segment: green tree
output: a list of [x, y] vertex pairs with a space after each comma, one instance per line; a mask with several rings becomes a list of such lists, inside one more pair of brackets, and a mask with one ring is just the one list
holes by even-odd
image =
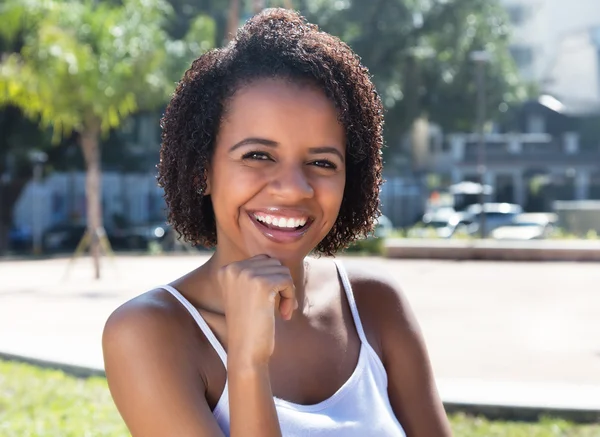
[[9, 41], [21, 38], [23, 42], [19, 52], [5, 55], [0, 63], [0, 104], [10, 104], [19, 108], [29, 117], [39, 122], [42, 127], [52, 127], [55, 142], [66, 136], [77, 133], [86, 164], [86, 185], [88, 234], [96, 278], [100, 276], [100, 240], [104, 232], [101, 207], [100, 137], [118, 127], [134, 112], [146, 109], [155, 109], [165, 102], [189, 61], [214, 44], [214, 22], [209, 18], [200, 16], [190, 22], [189, 29], [183, 38], [176, 40], [170, 38], [165, 28], [172, 11], [168, 3], [161, 0], [124, 0], [118, 4], [96, 2], [92, 0], [5, 0], [0, 6], [0, 36]]
[[386, 139], [392, 150], [416, 119], [424, 117], [440, 125], [447, 130], [470, 130], [474, 128], [476, 103], [475, 67], [469, 56], [473, 51], [487, 50], [492, 58], [486, 68], [488, 115], [493, 118], [498, 108], [526, 98], [525, 88], [519, 82], [514, 63], [508, 50], [510, 31], [507, 17], [498, 0], [373, 0], [368, 2], [359, 0], [299, 0], [298, 4], [309, 20], [318, 24], [325, 30], [338, 36], [350, 45], [361, 57], [364, 63], [371, 71], [387, 111], [386, 124]]
[[175, 12], [174, 16], [170, 21], [168, 27], [169, 31], [174, 37], [178, 37], [184, 34], [189, 25], [190, 21], [197, 15], [208, 15], [214, 19], [216, 26], [216, 36], [215, 41], [219, 44], [224, 44], [228, 42], [231, 29], [235, 29], [245, 17], [252, 15], [263, 8], [270, 7], [285, 7], [290, 9], [294, 8], [296, 0], [204, 0], [200, 1], [196, 0], [168, 0]]

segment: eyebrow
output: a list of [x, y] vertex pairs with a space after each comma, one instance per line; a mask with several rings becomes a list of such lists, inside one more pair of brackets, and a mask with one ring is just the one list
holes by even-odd
[[[247, 138], [235, 144], [230, 148], [229, 152], [233, 152], [239, 148], [251, 144], [258, 144], [266, 146], [271, 148], [275, 148], [280, 144], [275, 141], [262, 138], [250, 137], [252, 138]], [[331, 153], [337, 155], [344, 163], [345, 161], [343, 154], [335, 147], [329, 146], [323, 146], [321, 147], [317, 147], [309, 148], [309, 152], [313, 154], [327, 153]]]

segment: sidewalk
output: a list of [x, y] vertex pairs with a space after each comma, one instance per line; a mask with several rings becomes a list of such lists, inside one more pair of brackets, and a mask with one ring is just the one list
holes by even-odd
[[[388, 270], [402, 285], [423, 329], [443, 400], [450, 409], [458, 407], [478, 411], [501, 408], [515, 412], [551, 411], [600, 418], [600, 265], [596, 263], [515, 263], [396, 260], [376, 258], [345, 258], [344, 262], [371, 265]], [[77, 261], [67, 280], [63, 280], [68, 259], [0, 262], [0, 356], [10, 355], [102, 371], [102, 359], [100, 342], [103, 325], [110, 312], [123, 302], [155, 286], [168, 282], [204, 261], [205, 255], [148, 257], [118, 256], [113, 267], [109, 259], [104, 261], [104, 275], [101, 281], [91, 281], [91, 262], [85, 258]]]

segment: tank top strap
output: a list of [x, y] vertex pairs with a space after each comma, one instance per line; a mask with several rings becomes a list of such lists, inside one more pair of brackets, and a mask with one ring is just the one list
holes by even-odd
[[226, 369], [227, 369], [227, 354], [223, 347], [199, 312], [180, 292], [170, 285], [165, 285], [158, 287], [167, 291], [172, 295], [183, 305], [193, 318], [214, 349], [218, 354]]
[[340, 278], [347, 298], [357, 332], [361, 341], [365, 345], [369, 345], [363, 327], [359, 314], [355, 299], [353, 293], [350, 281], [346, 271], [341, 261], [339, 260], [334, 260]]

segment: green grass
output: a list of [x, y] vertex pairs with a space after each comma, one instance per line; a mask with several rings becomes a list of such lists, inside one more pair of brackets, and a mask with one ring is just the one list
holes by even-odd
[[104, 378], [80, 379], [66, 375], [62, 372], [37, 368], [29, 365], [0, 361], [0, 437], [113, 437], [129, 435], [112, 401]]
[[[29, 365], [0, 361], [0, 437], [120, 437], [129, 435], [111, 400], [105, 378], [80, 379], [66, 375], [59, 371], [42, 369]], [[555, 419], [544, 419], [535, 423], [526, 423], [491, 421], [454, 413], [450, 418], [455, 437], [600, 437], [600, 425], [578, 425]]]
[[453, 414], [450, 418], [454, 436], [459, 437], [600, 437], [600, 425], [583, 425], [575, 424], [559, 419], [546, 418], [534, 423], [491, 421], [480, 418], [469, 417], [463, 414]]

